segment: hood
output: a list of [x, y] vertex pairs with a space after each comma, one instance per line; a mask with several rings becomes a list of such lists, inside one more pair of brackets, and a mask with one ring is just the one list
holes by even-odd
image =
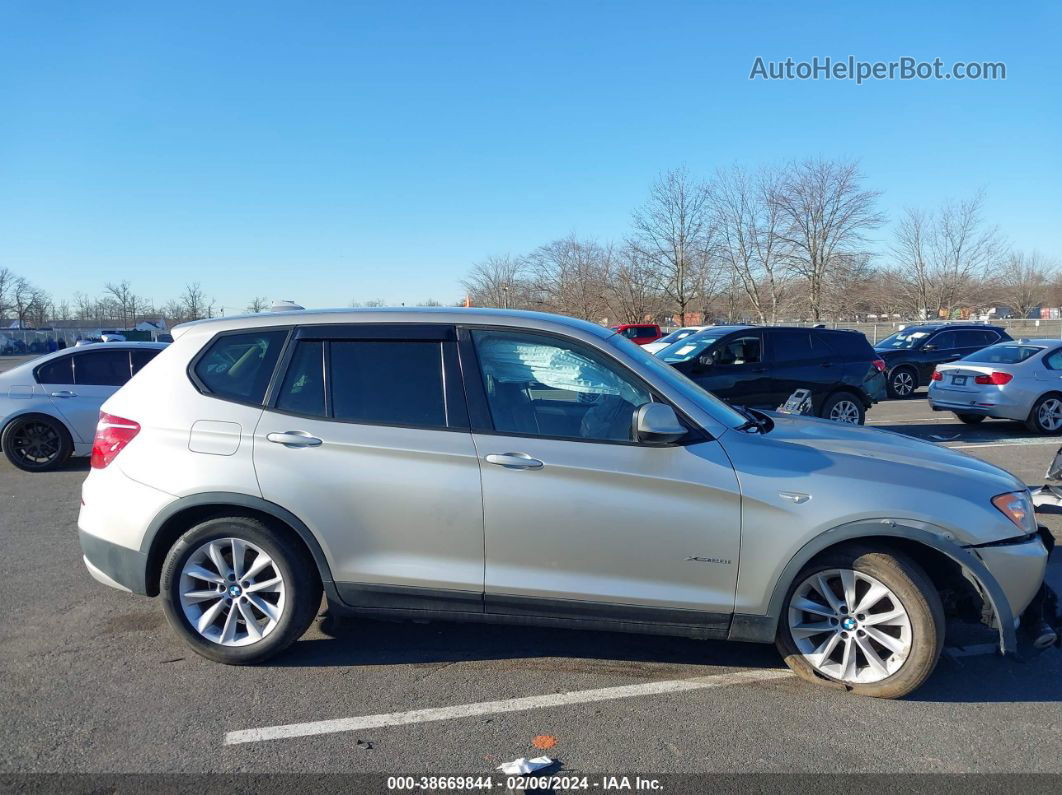
[[950, 474], [964, 479], [979, 478], [988, 489], [996, 489], [995, 493], [1024, 490], [1027, 485], [1007, 471], [963, 453], [943, 446], [890, 431], [850, 425], [822, 419], [771, 413], [775, 426], [767, 436], [773, 441], [806, 446], [822, 453], [892, 462], [912, 469], [920, 468], [939, 474]]

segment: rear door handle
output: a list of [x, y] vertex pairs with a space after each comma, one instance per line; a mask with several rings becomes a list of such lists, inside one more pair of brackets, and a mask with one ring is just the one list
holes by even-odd
[[543, 462], [525, 453], [505, 453], [501, 454], [488, 454], [484, 459], [489, 463], [501, 466], [510, 469], [539, 469], [543, 467]]
[[268, 441], [286, 446], [291, 448], [298, 447], [314, 447], [322, 445], [322, 440], [304, 431], [289, 431], [285, 432], [277, 432], [269, 433], [266, 437]]
[[77, 394], [71, 391], [67, 390], [61, 390], [54, 392], [50, 393], [51, 397], [58, 398], [70, 398], [77, 397]]

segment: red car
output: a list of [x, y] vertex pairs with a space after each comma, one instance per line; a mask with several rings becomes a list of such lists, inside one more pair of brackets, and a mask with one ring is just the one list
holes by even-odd
[[615, 331], [630, 339], [638, 345], [644, 345], [653, 342], [663, 336], [659, 325], [651, 323], [644, 323], [642, 324], [621, 324], [610, 328]]

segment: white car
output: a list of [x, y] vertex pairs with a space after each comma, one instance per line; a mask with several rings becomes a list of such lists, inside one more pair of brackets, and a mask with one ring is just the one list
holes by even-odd
[[966, 424], [977, 424], [987, 417], [1016, 420], [1025, 423], [1032, 432], [1044, 434], [1062, 434], [1062, 339], [1025, 339], [999, 343], [980, 350], [952, 363], [937, 365], [930, 382], [927, 400], [934, 411], [953, 411]]
[[90, 455], [101, 405], [167, 345], [163, 343], [145, 342], [111, 342], [93, 344], [62, 350], [31, 360], [0, 375], [0, 446], [10, 462], [20, 469], [31, 471], [43, 471], [59, 467], [71, 456]]
[[710, 328], [712, 326], [691, 326], [677, 329], [655, 341], [642, 346], [643, 350], [654, 355], [661, 350], [670, 345], [700, 331]]

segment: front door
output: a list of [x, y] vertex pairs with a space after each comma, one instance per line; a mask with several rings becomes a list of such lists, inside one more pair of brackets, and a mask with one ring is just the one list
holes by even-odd
[[285, 507], [303, 521], [322, 541], [340, 596], [349, 603], [365, 607], [428, 608], [478, 612], [482, 610], [483, 536], [479, 466], [471, 436], [457, 367], [454, 330], [450, 326], [397, 326], [306, 327], [298, 330], [283, 376], [259, 422], [254, 435], [254, 464], [264, 497]]
[[717, 396], [733, 404], [765, 408], [776, 408], [778, 404], [771, 392], [770, 374], [767, 363], [763, 332], [759, 329], [730, 335], [715, 343], [704, 355], [708, 357], [704, 365], [699, 358], [693, 365], [694, 371], [688, 374], [696, 383]]
[[[89, 443], [93, 441], [101, 405], [131, 378], [129, 349], [112, 350], [93, 350], [76, 353], [68, 357], [56, 359], [38, 372], [42, 387], [57, 410], [66, 420], [80, 443]], [[56, 374], [60, 371], [63, 375], [62, 379]], [[70, 373], [66, 378], [68, 366]]]
[[482, 471], [485, 544], [485, 610], [498, 613], [531, 613], [572, 618], [589, 617], [699, 625], [723, 633], [733, 609], [740, 524], [740, 501], [735, 474], [719, 444], [705, 439], [663, 447], [645, 446], [633, 440], [632, 421], [636, 407], [657, 398], [643, 382], [602, 351], [576, 341], [532, 332], [474, 330], [461, 348], [472, 410], [474, 437]]

